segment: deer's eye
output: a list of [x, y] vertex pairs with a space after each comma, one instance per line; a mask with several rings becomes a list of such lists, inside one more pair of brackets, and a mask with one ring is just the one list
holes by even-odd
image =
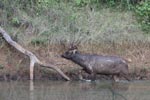
[[68, 51], [69, 54], [72, 54], [72, 51]]

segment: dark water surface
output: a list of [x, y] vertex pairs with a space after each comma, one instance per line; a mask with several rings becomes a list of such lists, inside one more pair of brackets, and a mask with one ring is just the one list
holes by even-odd
[[25, 81], [17, 82], [13, 81], [11, 82], [0, 82], [0, 100], [150, 100], [150, 81], [143, 81], [125, 82], [121, 82], [117, 83], [109, 81], [89, 82], [74, 82], [54, 81], [34, 81], [34, 83], [33, 83], [29, 81]]

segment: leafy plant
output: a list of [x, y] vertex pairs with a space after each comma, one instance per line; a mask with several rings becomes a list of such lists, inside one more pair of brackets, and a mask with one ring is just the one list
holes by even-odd
[[135, 9], [138, 18], [138, 22], [139, 21], [141, 25], [143, 30], [147, 32], [149, 32], [150, 30], [150, 1], [144, 1], [146, 2], [141, 2], [141, 4], [139, 5], [137, 5], [136, 10]]
[[33, 40], [32, 38], [31, 44], [36, 45], [45, 45], [47, 43], [48, 39], [46, 38], [34, 38]]
[[100, 1], [98, 0], [75, 0], [76, 5], [79, 6], [84, 6], [90, 4], [96, 4]]
[[38, 0], [37, 3], [38, 3], [38, 7], [42, 8], [46, 8], [45, 9], [52, 5], [53, 5], [58, 2], [54, 0]]
[[0, 64], [0, 69], [3, 69], [4, 67], [4, 65]]
[[21, 23], [17, 17], [13, 17], [15, 18], [12, 18], [11, 22], [14, 26], [18, 27]]
[[89, 3], [89, 0], [75, 0], [76, 5], [79, 6], [83, 6]]

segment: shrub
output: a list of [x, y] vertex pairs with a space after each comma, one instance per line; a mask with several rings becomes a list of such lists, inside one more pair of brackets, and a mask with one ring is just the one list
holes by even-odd
[[146, 0], [148, 1], [142, 2], [138, 5], [137, 4], [136, 11], [135, 9], [138, 19], [139, 23], [140, 21], [141, 26], [144, 31], [149, 32], [150, 30], [150, 1]]
[[113, 7], [117, 8], [121, 9], [119, 8], [124, 9], [132, 9], [134, 5], [138, 4], [141, 0], [75, 0], [75, 4], [78, 6], [93, 5], [93, 4], [98, 6], [95, 7], [99, 7], [101, 5], [105, 5], [107, 7]]

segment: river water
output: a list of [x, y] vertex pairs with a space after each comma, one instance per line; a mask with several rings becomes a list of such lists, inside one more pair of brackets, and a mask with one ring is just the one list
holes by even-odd
[[29, 81], [12, 81], [10, 82], [0, 82], [0, 100], [150, 100], [150, 81], [144, 81], [124, 82], [118, 82], [118, 83], [110, 81], [106, 81], [88, 82], [83, 82], [75, 81], [71, 82], [59, 81], [34, 81], [34, 83]]

